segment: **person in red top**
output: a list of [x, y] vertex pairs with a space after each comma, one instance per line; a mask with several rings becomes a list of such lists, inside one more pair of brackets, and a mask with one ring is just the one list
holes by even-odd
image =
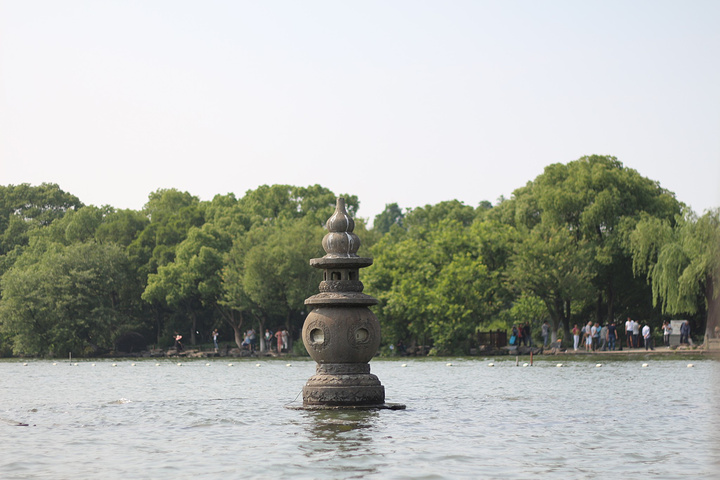
[[277, 350], [278, 354], [282, 352], [282, 343], [283, 345], [282, 336], [282, 329], [280, 328], [279, 327], [274, 335], [276, 337], [277, 343]]

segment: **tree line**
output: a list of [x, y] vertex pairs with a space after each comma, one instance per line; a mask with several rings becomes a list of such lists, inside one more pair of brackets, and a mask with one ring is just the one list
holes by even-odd
[[[542, 174], [493, 205], [486, 200], [474, 207], [455, 200], [406, 210], [391, 202], [374, 220], [371, 228], [357, 214], [361, 202], [355, 195], [343, 194], [362, 244], [359, 255], [374, 257], [374, 264], [360, 272], [366, 292], [380, 301], [375, 309], [382, 326], [384, 344], [427, 345], [437, 354], [465, 354], [476, 345], [478, 332], [509, 328], [513, 323], [528, 322], [537, 330], [544, 319], [550, 323], [553, 339], [571, 340], [570, 329], [589, 320], [605, 323], [630, 317], [647, 321], [656, 331], [665, 318], [688, 318], [698, 340], [718, 326], [720, 279], [720, 209], [697, 216], [672, 194], [610, 156], [588, 156], [569, 163], [548, 165]], [[297, 339], [307, 312], [303, 299], [317, 293], [321, 273], [309, 266], [309, 259], [323, 256], [324, 224], [334, 211], [336, 194], [323, 186], [264, 185], [237, 198], [234, 194], [218, 195], [208, 202], [174, 188], [154, 191], [141, 211], [87, 205], [55, 184], [0, 186], [0, 356], [90, 356], [112, 352], [130, 332], [159, 347], [170, 346], [176, 330], [193, 344], [209, 342], [209, 333], [215, 328], [239, 346], [245, 329], [286, 328]]]

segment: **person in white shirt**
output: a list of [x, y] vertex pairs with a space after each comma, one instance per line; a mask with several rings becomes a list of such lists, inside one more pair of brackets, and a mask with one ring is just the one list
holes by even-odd
[[642, 333], [644, 341], [646, 352], [648, 349], [653, 350], [654, 350], [652, 343], [650, 332], [650, 327], [646, 324], [642, 329]]
[[669, 322], [665, 321], [664, 323], [663, 321], [663, 336], [664, 344], [665, 346], [669, 346], [669, 339], [670, 335], [672, 332], [672, 328]]
[[626, 322], [625, 325], [627, 344], [627, 348], [632, 348], [634, 346], [633, 341], [633, 332], [632, 334], [633, 328], [632, 330], [633, 321], [628, 317]]

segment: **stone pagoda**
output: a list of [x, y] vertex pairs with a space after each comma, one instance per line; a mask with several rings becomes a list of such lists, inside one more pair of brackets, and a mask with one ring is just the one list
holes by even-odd
[[304, 344], [311, 357], [317, 362], [316, 372], [303, 388], [303, 408], [311, 409], [330, 408], [386, 408], [401, 409], [403, 405], [386, 405], [384, 388], [376, 376], [370, 373], [369, 362], [378, 350], [380, 343], [380, 327], [376, 316], [368, 307], [378, 303], [376, 299], [363, 293], [363, 285], [359, 279], [359, 269], [372, 265], [372, 259], [356, 255], [361, 242], [354, 232], [354, 221], [347, 213], [344, 198], [338, 198], [335, 211], [326, 224], [328, 231], [322, 241], [326, 256], [309, 260], [312, 267], [323, 269], [323, 279], [319, 286], [320, 293], [305, 300], [305, 304], [312, 309], [304, 323], [302, 334]]

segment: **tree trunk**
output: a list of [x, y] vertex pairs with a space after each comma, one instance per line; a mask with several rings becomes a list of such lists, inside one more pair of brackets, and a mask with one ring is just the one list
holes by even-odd
[[158, 308], [153, 308], [155, 314], [156, 328], [156, 343], [158, 346], [161, 344], [162, 326], [162, 317], [161, 313]]
[[291, 327], [291, 319], [292, 311], [288, 311], [286, 318], [286, 327], [288, 331], [288, 352], [292, 352], [293, 340], [293, 333]]
[[614, 319], [614, 306], [615, 292], [613, 287], [612, 280], [608, 283], [607, 296], [607, 313], [606, 324], [610, 324]]
[[196, 334], [197, 318], [194, 312], [190, 311], [191, 323], [191, 343], [194, 347], [196, 344]]
[[[557, 341], [558, 335], [558, 331], [564, 327], [563, 323], [562, 306], [562, 301], [558, 299], [551, 300], [547, 299], [543, 299], [549, 315], [550, 319], [551, 335], [551, 339], [553, 343]], [[566, 334], [564, 338], [567, 342], [568, 336]]]
[[239, 349], [242, 349], [242, 346], [243, 336], [239, 326], [235, 326], [233, 325], [234, 334], [234, 338], [235, 342]]
[[259, 347], [261, 353], [268, 351], [270, 349], [268, 345], [266, 345], [264, 332], [265, 330], [265, 323], [264, 319], [258, 319], [259, 326], [259, 330], [257, 333], [259, 340]]
[[714, 295], [714, 284], [712, 276], [710, 274], [706, 275], [705, 288], [705, 297], [707, 305], [707, 314], [704, 344], [708, 345], [708, 339], [715, 338], [715, 327], [720, 326], [720, 296]]
[[229, 313], [218, 307], [222, 317], [229, 326], [233, 329], [235, 342], [238, 348], [242, 348], [242, 333], [240, 329], [243, 323], [244, 317], [242, 312], [239, 312], [239, 319], [236, 320], [233, 311], [230, 311]]
[[563, 302], [564, 310], [561, 305], [561, 310], [563, 318], [564, 337], [569, 341], [571, 340], [570, 331], [571, 331], [570, 327], [571, 315], [571, 302], [568, 300]]

